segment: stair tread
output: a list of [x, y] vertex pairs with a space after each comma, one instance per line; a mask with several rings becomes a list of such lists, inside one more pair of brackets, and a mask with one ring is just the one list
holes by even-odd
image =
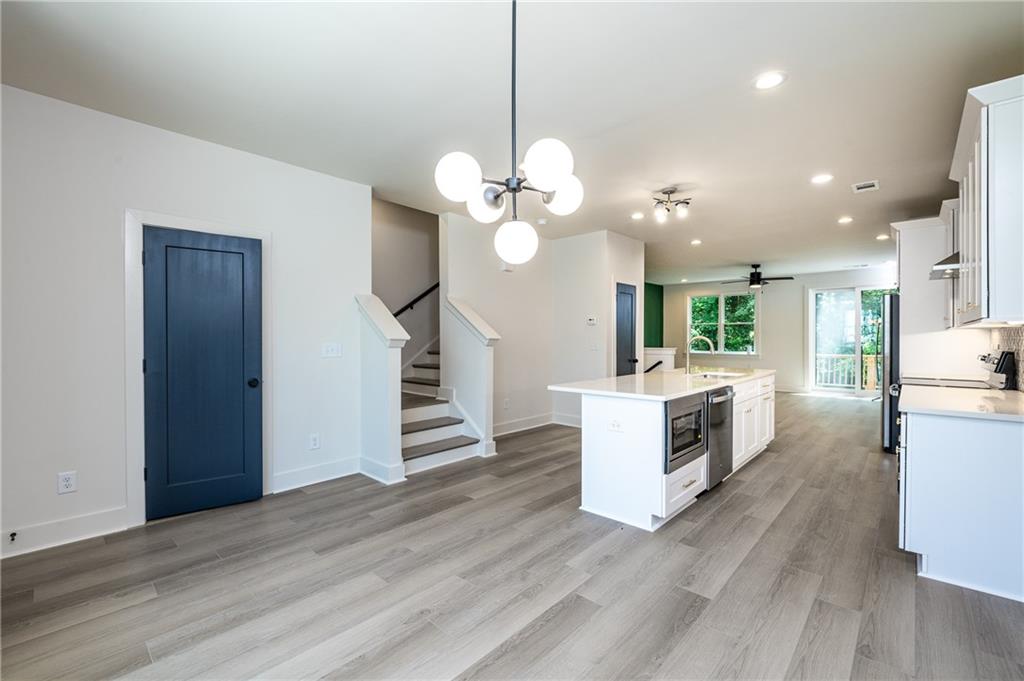
[[402, 434], [419, 432], [463, 423], [464, 419], [450, 416], [440, 417], [405, 423], [402, 424]]
[[401, 382], [438, 387], [440, 386], [440, 380], [435, 378], [407, 377], [403, 377]]
[[414, 393], [402, 392], [402, 406], [403, 410], [431, 406], [438, 404], [446, 404], [449, 402], [444, 399], [421, 395]]
[[440, 351], [432, 350], [428, 350], [427, 353], [429, 355], [433, 355], [438, 356], [441, 354]]
[[480, 439], [468, 436], [461, 435], [424, 444], [406, 447], [402, 449], [403, 460], [408, 460], [425, 456], [477, 443]]
[[429, 369], [440, 370], [440, 364], [435, 362], [427, 362], [425, 363], [414, 363], [412, 366], [415, 368]]

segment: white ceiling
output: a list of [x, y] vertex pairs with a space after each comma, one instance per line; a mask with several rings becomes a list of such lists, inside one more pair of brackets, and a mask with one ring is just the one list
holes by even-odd
[[[519, 154], [536, 138], [555, 135], [570, 144], [587, 193], [583, 208], [569, 218], [552, 217], [539, 231], [549, 238], [607, 228], [646, 240], [649, 279], [668, 283], [726, 278], [744, 274], [750, 261], [762, 263], [767, 276], [873, 265], [894, 257], [893, 244], [874, 240], [891, 221], [936, 214], [939, 201], [956, 193], [947, 175], [966, 87], [1024, 72], [1024, 3], [849, 3], [741, 4], [524, 2], [520, 4]], [[497, 3], [376, 3], [336, 4], [3, 3], [2, 80], [10, 85], [368, 184], [384, 199], [433, 212], [456, 210], [433, 187], [433, 166], [443, 153], [459, 148], [479, 158], [487, 175], [505, 177], [509, 170], [509, 4]], [[673, 182], [692, 187], [692, 215], [683, 223], [632, 222], [630, 212], [650, 209], [650, 192]], [[755, 91], [750, 84], [758, 71], [783, 68], [790, 79], [776, 91]], [[528, 218], [547, 216], [536, 197], [525, 194], [520, 213]], [[881, 191], [853, 196], [851, 182], [880, 179]], [[830, 186], [811, 186], [809, 177], [824, 170], [836, 175]], [[835, 222], [844, 213], [856, 218], [846, 227]]]

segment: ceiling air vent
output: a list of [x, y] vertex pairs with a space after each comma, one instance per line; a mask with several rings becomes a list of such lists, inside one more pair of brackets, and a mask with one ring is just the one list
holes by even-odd
[[853, 193], [856, 194], [879, 190], [879, 182], [876, 180], [869, 181], [861, 182], [851, 185]]

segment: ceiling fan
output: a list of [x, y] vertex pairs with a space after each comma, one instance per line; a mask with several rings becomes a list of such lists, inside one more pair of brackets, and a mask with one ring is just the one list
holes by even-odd
[[748, 279], [720, 282], [724, 284], [735, 283], [747, 283], [748, 287], [752, 289], [759, 289], [766, 285], [772, 281], [785, 280], [794, 280], [793, 276], [768, 277], [764, 277], [759, 270], [761, 264], [751, 264], [752, 270], [749, 274]]

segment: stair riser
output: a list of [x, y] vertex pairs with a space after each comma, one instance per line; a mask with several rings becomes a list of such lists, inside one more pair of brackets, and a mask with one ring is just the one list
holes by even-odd
[[417, 377], [424, 378], [440, 379], [440, 369], [430, 369], [415, 367], [414, 366], [412, 375]]
[[438, 388], [434, 386], [429, 386], [418, 384], [402, 382], [402, 389], [403, 392], [424, 396], [436, 397], [437, 395]]
[[463, 424], [454, 424], [452, 425], [402, 435], [402, 448], [441, 440], [463, 434]]
[[476, 443], [469, 445], [417, 458], [405, 462], [405, 473], [408, 475], [424, 471], [478, 455], [480, 443]]
[[407, 409], [402, 409], [401, 420], [402, 423], [406, 423], [453, 415], [450, 403], [439, 403], [437, 404], [424, 406]]

